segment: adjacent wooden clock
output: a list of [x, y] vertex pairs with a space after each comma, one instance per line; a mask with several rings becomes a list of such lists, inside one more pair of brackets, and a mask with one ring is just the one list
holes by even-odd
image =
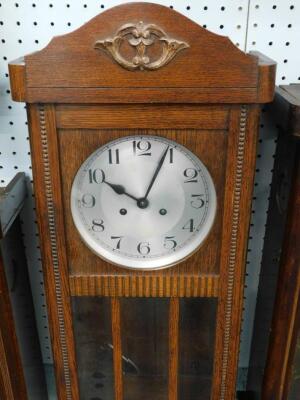
[[53, 39], [45, 49], [10, 64], [12, 94], [15, 101], [27, 101], [38, 217], [45, 273], [48, 305], [59, 399], [115, 400], [130, 399], [200, 399], [232, 400], [235, 396], [245, 257], [254, 171], [259, 104], [271, 101], [274, 89], [275, 63], [259, 54], [246, 55], [235, 47], [229, 39], [209, 32], [174, 11], [162, 6], [146, 3], [133, 3], [113, 8], [98, 16], [76, 31]]
[[[276, 196], [275, 212], [283, 214], [285, 221], [281, 234], [281, 240], [277, 240], [280, 253], [279, 268], [276, 275], [277, 285], [276, 296], [271, 293], [275, 298], [272, 319], [272, 323], [269, 329], [267, 355], [264, 365], [264, 372], [261, 384], [261, 399], [282, 399], [295, 400], [299, 398], [300, 388], [300, 273], [299, 265], [300, 261], [300, 250], [298, 239], [300, 224], [300, 148], [299, 144], [300, 132], [300, 84], [294, 84], [276, 87], [276, 95], [273, 107], [274, 112], [280, 111], [280, 118], [278, 147], [275, 159], [276, 173], [272, 183], [272, 198]], [[253, 342], [253, 350], [257, 365], [261, 360], [257, 357], [258, 350]], [[249, 383], [249, 387], [258, 383], [253, 378]], [[263, 276], [271, 276], [265, 268]], [[266, 257], [269, 256], [267, 247], [264, 251]], [[261, 286], [264, 286], [264, 277], [261, 281]], [[256, 326], [261, 321], [257, 318]], [[258, 315], [262, 310], [258, 308]]]

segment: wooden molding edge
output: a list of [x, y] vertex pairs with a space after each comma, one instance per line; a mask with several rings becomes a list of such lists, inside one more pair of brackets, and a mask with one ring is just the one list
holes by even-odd
[[122, 296], [129, 297], [218, 297], [219, 293], [219, 275], [213, 275], [191, 276], [184, 277], [176, 276], [128, 276], [70, 275], [69, 281], [71, 296], [95, 296], [118, 297]]
[[26, 98], [26, 87], [25, 68], [25, 64], [24, 57], [21, 57], [11, 62], [8, 64], [9, 70], [10, 83], [11, 91], [12, 100], [20, 102], [25, 102]]
[[275, 85], [276, 69], [277, 63], [263, 54], [257, 51], [251, 51], [250, 54], [258, 58], [258, 65], [259, 71], [258, 75], [257, 98], [257, 103], [267, 103], [272, 101], [274, 97], [275, 93]]

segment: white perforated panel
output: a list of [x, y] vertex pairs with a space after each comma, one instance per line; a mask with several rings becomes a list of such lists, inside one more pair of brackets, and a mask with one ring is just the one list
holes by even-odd
[[[125, 2], [118, 0], [105, 1], [87, 0], [55, 0], [51, 1], [39, 0], [0, 0], [0, 182], [5, 185], [17, 171], [26, 171], [30, 189], [31, 170], [26, 115], [24, 104], [11, 102], [10, 97], [7, 62], [22, 55], [43, 48], [53, 36], [70, 32], [106, 8]], [[157, 1], [157, 3], [172, 7], [208, 29], [217, 33], [228, 36], [240, 48], [247, 51], [255, 49], [262, 52], [278, 61], [278, 83], [288, 83], [300, 80], [300, 53], [297, 49], [300, 35], [300, 1], [274, 0], [193, 0], [189, 1], [178, 0], [174, 1]], [[240, 366], [246, 369], [248, 362], [263, 240], [270, 180], [271, 178], [276, 134], [274, 129], [268, 125], [268, 111], [263, 114], [258, 152], [252, 223], [250, 235], [245, 296], [245, 306], [240, 359]], [[30, 277], [43, 356], [45, 364], [51, 362], [51, 355], [38, 240], [34, 210], [34, 196], [29, 196], [23, 216], [23, 228], [28, 260], [30, 268]]]

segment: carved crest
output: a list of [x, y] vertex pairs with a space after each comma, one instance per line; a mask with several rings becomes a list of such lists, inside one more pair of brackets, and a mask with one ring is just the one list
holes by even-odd
[[[123, 25], [112, 39], [110, 38], [96, 41], [94, 48], [97, 49], [102, 50], [109, 54], [119, 65], [128, 70], [155, 70], [161, 68], [172, 60], [179, 51], [189, 47], [188, 43], [173, 39], [167, 36], [164, 31], [154, 24], [145, 24], [141, 21], [136, 24], [129, 24]], [[136, 50], [134, 55], [131, 59], [123, 55], [121, 50], [121, 46], [127, 43]], [[147, 53], [147, 48], [158, 43], [161, 50], [159, 56], [155, 58]]]

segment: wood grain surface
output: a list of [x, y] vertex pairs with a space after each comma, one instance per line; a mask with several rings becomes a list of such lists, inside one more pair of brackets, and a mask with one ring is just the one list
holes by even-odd
[[252, 134], [257, 131], [259, 108], [255, 106], [247, 107], [243, 106], [238, 110], [232, 110], [229, 130], [227, 163], [226, 167], [225, 190], [221, 255], [220, 260], [220, 289], [217, 320], [214, 371], [214, 377], [212, 395], [213, 400], [233, 399], [235, 395], [240, 336], [244, 281], [245, 264], [254, 176], [257, 136]]
[[220, 281], [218, 275], [208, 274], [210, 275], [187, 276], [172, 274], [168, 274], [164, 273], [153, 275], [151, 273], [143, 274], [138, 274], [134, 273], [125, 275], [71, 275], [69, 278], [71, 296], [92, 296], [125, 297], [205, 297], [219, 297], [219, 291]]
[[54, 356], [54, 363], [56, 370], [56, 384], [59, 398], [69, 400], [79, 398], [78, 389], [74, 343], [71, 311], [68, 278], [68, 272], [63, 218], [63, 210], [61, 206], [60, 175], [59, 168], [56, 129], [55, 114], [53, 105], [40, 106], [32, 105], [27, 109], [29, 122], [35, 194], [39, 232], [41, 239], [41, 249], [43, 260], [43, 265], [50, 331]]
[[[123, 4], [101, 13], [79, 29], [66, 35], [56, 37], [42, 50], [26, 56], [25, 60], [17, 60], [9, 64], [13, 99], [17, 101], [52, 103], [143, 103], [147, 102], [216, 103], [262, 103], [270, 101], [274, 94], [275, 63], [257, 52], [247, 55], [238, 49], [227, 37], [218, 35], [208, 31], [182, 15], [167, 7], [149, 3]], [[182, 50], [166, 65], [155, 71], [140, 70], [130, 71], [123, 68], [104, 52], [95, 49], [94, 45], [97, 40], [111, 39], [122, 26], [129, 23], [134, 24], [140, 21], [149, 24], [154, 24], [164, 31], [168, 37], [187, 43], [189, 47]], [[127, 53], [132, 57], [132, 49], [128, 49]], [[159, 51], [154, 47], [154, 53]]]
[[[258, 61], [256, 57], [244, 54], [226, 37], [217, 35], [208, 31], [182, 15], [167, 7], [148, 3], [123, 4], [100, 14], [72, 33], [52, 39], [48, 46], [39, 52], [34, 53], [25, 57], [26, 68], [27, 72], [26, 77], [28, 87], [79, 87], [100, 87], [119, 88], [122, 80], [121, 88], [134, 87], [190, 87], [216, 87], [253, 88], [257, 87], [258, 69]], [[190, 47], [179, 52], [166, 66], [154, 71], [129, 71], [121, 67], [105, 53], [94, 49], [94, 43], [98, 40], [113, 37], [122, 25], [140, 22], [154, 24], [165, 31], [167, 35], [175, 39], [186, 42]]]

